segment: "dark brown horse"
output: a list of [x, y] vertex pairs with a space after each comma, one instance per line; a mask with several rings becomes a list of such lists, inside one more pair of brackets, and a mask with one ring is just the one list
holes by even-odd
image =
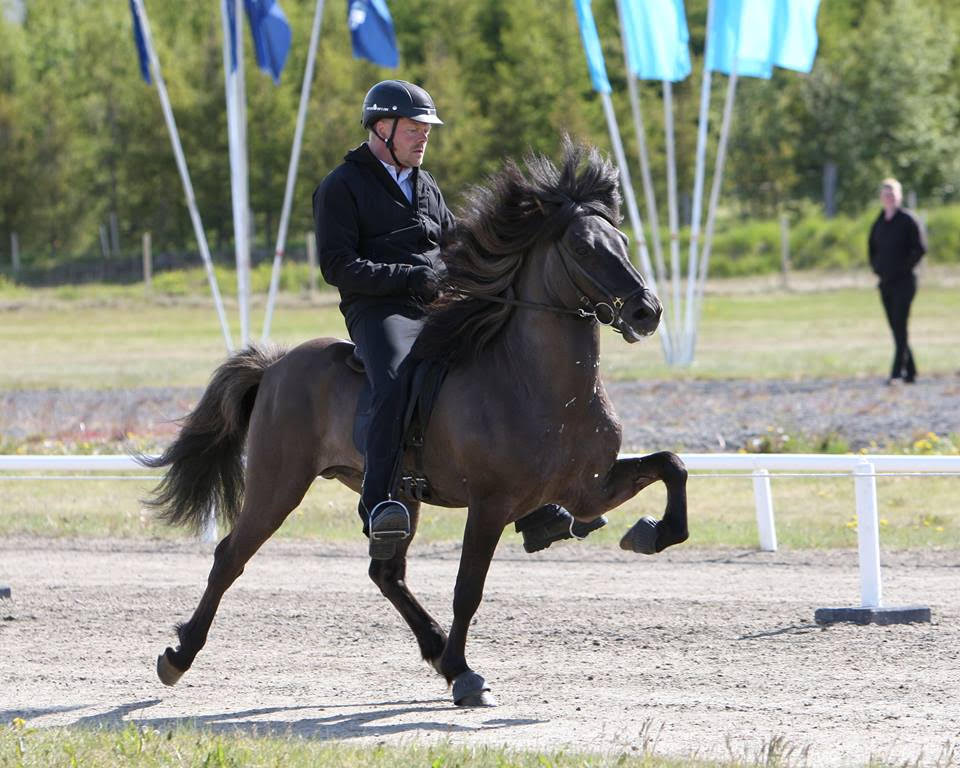
[[[525, 170], [512, 163], [471, 196], [453, 242], [443, 252], [450, 273], [443, 297], [434, 304], [415, 352], [426, 358], [444, 358], [452, 362], [425, 434], [424, 468], [432, 489], [432, 504], [467, 509], [449, 636], [417, 601], [404, 582], [408, 538], [392, 560], [371, 560], [369, 575], [414, 631], [423, 658], [452, 685], [456, 705], [494, 704], [484, 679], [469, 668], [464, 655], [469, 624], [481, 600], [486, 575], [504, 526], [545, 503], [560, 503], [581, 521], [592, 521], [659, 479], [666, 483], [667, 501], [663, 520], [641, 519], [623, 536], [622, 548], [650, 554], [687, 539], [685, 468], [675, 454], [663, 452], [637, 459], [618, 459], [622, 432], [599, 375], [600, 324], [612, 325], [629, 343], [656, 330], [662, 307], [629, 260], [625, 236], [618, 230], [620, 197], [615, 169], [595, 152], [567, 144], [561, 169], [542, 157], [528, 159]], [[335, 478], [359, 492], [364, 461], [352, 442], [352, 424], [364, 377], [351, 366], [352, 344], [329, 338], [309, 341], [285, 353], [250, 348], [232, 356], [218, 370], [174, 443], [150, 465], [170, 467], [152, 499], [168, 521], [199, 527], [213, 504], [233, 529], [217, 546], [207, 587], [191, 619], [177, 627], [179, 646], [158, 657], [158, 676], [173, 686], [201, 651], [221, 598], [251, 557], [295, 509], [316, 477]], [[411, 502], [411, 523], [415, 535], [419, 505]]]

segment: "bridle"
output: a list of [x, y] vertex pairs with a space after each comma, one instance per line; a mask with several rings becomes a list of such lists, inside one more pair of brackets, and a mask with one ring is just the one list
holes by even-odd
[[[526, 309], [565, 314], [596, 321], [600, 325], [610, 326], [614, 331], [621, 333], [622, 310], [625, 305], [639, 294], [646, 290], [643, 285], [624, 297], [620, 297], [606, 287], [579, 264], [561, 238], [554, 244], [560, 256], [559, 260], [568, 281], [579, 295], [580, 308], [573, 308], [551, 304], [479, 294], [466, 291], [459, 291], [462, 296]], [[568, 262], [605, 298], [600, 301], [593, 301], [588, 297], [572, 274]]]

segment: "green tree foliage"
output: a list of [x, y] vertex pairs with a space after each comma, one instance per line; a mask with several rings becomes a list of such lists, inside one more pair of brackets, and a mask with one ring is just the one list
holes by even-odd
[[[135, 249], [142, 231], [152, 231], [155, 250], [196, 249], [156, 92], [140, 80], [127, 4], [66, 0], [27, 0], [25, 21], [0, 20], [0, 265], [6, 264], [10, 232], [17, 232], [26, 258], [98, 251], [100, 228], [116, 216], [122, 247]], [[836, 163], [839, 208], [856, 213], [873, 200], [878, 178], [894, 173], [926, 203], [956, 199], [960, 182], [957, 121], [960, 112], [960, 10], [953, 0], [851, 0], [821, 5], [819, 58], [811, 76], [778, 71], [770, 81], [741, 79], [724, 190], [725, 215], [767, 216], [789, 205], [806, 209], [820, 200], [824, 164]], [[609, 150], [610, 143], [600, 102], [591, 89], [570, 0], [391, 0], [402, 62], [395, 72], [352, 58], [344, 4], [327, 2], [290, 229], [290, 248], [301, 247], [297, 234], [311, 228], [311, 190], [364, 136], [359, 123], [360, 103], [367, 88], [382, 77], [401, 77], [421, 83], [434, 95], [446, 124], [433, 133], [427, 163], [455, 207], [468, 189], [510, 158], [535, 150], [556, 155], [563, 131]], [[154, 34], [205, 227], [214, 249], [229, 250], [232, 237], [220, 19], [216, 4], [147, 0]], [[256, 247], [272, 249], [279, 217], [315, 0], [282, 0], [293, 29], [293, 47], [279, 87], [256, 69], [247, 37], [248, 138], [251, 200]], [[679, 192], [687, 196], [692, 188], [707, 0], [687, 0], [694, 73], [674, 89]], [[614, 0], [593, 0], [625, 146], [638, 182], [635, 144]], [[660, 211], [666, 219], [664, 130], [660, 83], [639, 84]], [[709, 163], [712, 167], [726, 77], [714, 75]]]

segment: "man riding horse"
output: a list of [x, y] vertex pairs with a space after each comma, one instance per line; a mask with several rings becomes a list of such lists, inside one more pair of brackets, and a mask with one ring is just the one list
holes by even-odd
[[[312, 196], [321, 269], [325, 280], [340, 289], [340, 308], [374, 394], [365, 446], [363, 487], [358, 511], [369, 539], [370, 558], [386, 560], [394, 556], [399, 544], [411, 535], [409, 509], [396, 496], [397, 469], [401, 460], [403, 419], [410, 392], [413, 363], [409, 353], [424, 324], [426, 308], [438, 294], [444, 272], [440, 245], [455, 225], [435, 179], [421, 167], [432, 126], [442, 124], [431, 96], [424, 89], [403, 80], [385, 80], [373, 86], [364, 98], [361, 121], [369, 139], [346, 155], [343, 162], [325, 177]], [[527, 552], [542, 550], [557, 540], [584, 536], [606, 523], [603, 517], [588, 523], [578, 522], [562, 506], [547, 503], [516, 522]]]

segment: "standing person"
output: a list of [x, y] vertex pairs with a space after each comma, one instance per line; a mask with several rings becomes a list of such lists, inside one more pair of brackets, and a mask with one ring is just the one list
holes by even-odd
[[[361, 123], [368, 132], [368, 140], [348, 153], [341, 164], [325, 177], [313, 194], [313, 202], [320, 266], [326, 282], [340, 289], [342, 313], [374, 393], [364, 455], [365, 467], [359, 512], [370, 540], [369, 553], [373, 559], [390, 559], [410, 533], [410, 516], [405, 504], [393, 498], [394, 473], [401, 449], [403, 416], [409, 393], [409, 354], [424, 322], [425, 307], [436, 297], [444, 269], [439, 246], [455, 224], [434, 177], [421, 167], [432, 126], [443, 125], [431, 96], [423, 88], [402, 80], [385, 80], [373, 86], [364, 98]], [[528, 551], [537, 551], [560, 539], [583, 536], [604, 524], [605, 518], [585, 524], [576, 522], [567, 510], [550, 503], [531, 512], [516, 524]]]
[[902, 191], [900, 183], [895, 178], [886, 178], [881, 183], [880, 197], [883, 209], [872, 226], [868, 241], [870, 265], [879, 278], [879, 289], [886, 316], [894, 338], [895, 352], [888, 385], [902, 379], [907, 384], [915, 381], [917, 372], [913, 356], [908, 343], [907, 326], [911, 304], [915, 296], [917, 283], [914, 269], [927, 250], [925, 233], [915, 215], [901, 207]]

